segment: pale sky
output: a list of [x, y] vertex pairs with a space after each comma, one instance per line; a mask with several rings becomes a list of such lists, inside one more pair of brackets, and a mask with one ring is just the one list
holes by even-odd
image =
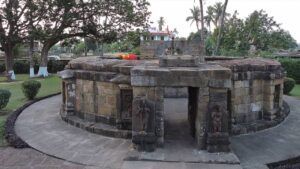
[[[294, 39], [296, 39], [299, 44], [300, 42], [300, 0], [241, 0], [229, 0], [228, 4], [227, 11], [232, 14], [236, 9], [242, 19], [246, 17], [255, 10], [264, 9], [269, 16], [273, 16], [276, 22], [281, 24], [282, 28], [290, 32]], [[191, 26], [190, 23], [186, 22], [186, 18], [191, 15], [190, 10], [195, 5], [199, 6], [199, 0], [180, 0], [147, 0], [151, 3], [150, 10], [152, 12], [151, 21], [153, 21], [152, 25], [157, 27], [157, 22], [160, 16], [164, 17], [166, 21], [166, 25], [168, 25], [170, 30], [177, 29], [180, 37], [187, 37], [190, 32], [196, 31], [196, 26], [194, 25]], [[204, 10], [207, 6], [215, 4], [217, 2], [224, 2], [224, 0], [204, 0]]]

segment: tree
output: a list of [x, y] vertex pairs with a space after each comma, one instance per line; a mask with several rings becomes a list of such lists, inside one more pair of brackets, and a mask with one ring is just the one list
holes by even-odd
[[42, 44], [41, 57], [41, 61], [38, 73], [38, 77], [39, 76], [47, 77], [48, 75], [47, 65], [48, 61], [48, 53], [51, 47], [60, 41], [65, 39], [74, 37], [79, 36], [85, 36], [86, 32], [82, 31], [81, 26], [81, 22], [84, 18], [81, 18], [83, 12], [82, 7], [86, 4], [82, 1], [70, 0], [63, 0], [65, 1], [57, 0], [50, 0], [46, 1], [42, 0], [36, 0], [35, 2], [37, 7], [38, 13], [42, 16], [40, 24], [35, 24], [35, 32], [37, 35], [38, 39]]
[[165, 24], [165, 22], [164, 17], [160, 17], [158, 21], [159, 32], [160, 31], [162, 31], [163, 27]]
[[[205, 36], [204, 38], [205, 33], [204, 30], [205, 32], [204, 28], [205, 30], [204, 23], [204, 19], [203, 4], [203, 0], [199, 0], [200, 6], [200, 15], [201, 29], [201, 33], [200, 48], [200, 56], [205, 56], [205, 51], [204, 42]], [[204, 58], [202, 58], [203, 60], [201, 61], [204, 61]]]
[[[206, 15], [204, 18], [207, 26], [211, 27], [211, 23], [213, 23], [214, 27], [217, 28], [220, 26], [222, 18], [222, 12], [224, 8], [224, 5], [220, 2], [218, 2], [212, 6], [208, 6], [207, 8]], [[224, 17], [225, 21], [229, 16], [230, 18], [230, 14], [225, 11], [225, 19]]]
[[5, 1], [1, 1], [0, 14], [0, 40], [1, 48], [5, 53], [6, 72], [11, 74], [11, 76], [7, 78], [9, 79], [7, 80], [14, 80], [15, 78], [13, 67], [14, 62], [13, 49], [18, 43], [21, 43], [25, 35], [25, 33], [26, 21], [22, 18], [24, 18], [24, 14], [28, 4], [26, 0], [7, 0]]
[[33, 61], [34, 49], [34, 40], [37, 38], [35, 34], [35, 29], [34, 25], [38, 23], [39, 23], [40, 19], [41, 19], [37, 10], [38, 9], [35, 3], [34, 4], [34, 0], [27, 0], [28, 4], [28, 6], [25, 14], [25, 18], [28, 22], [27, 29], [27, 33], [26, 40], [25, 40], [28, 44], [28, 54], [30, 65], [30, 69], [29, 71], [30, 77], [34, 77], [34, 65]]
[[[245, 20], [238, 18], [237, 10], [233, 15], [224, 25], [224, 29], [223, 34], [222, 43], [220, 43], [220, 54], [225, 55], [243, 56], [247, 55], [249, 50], [250, 50], [250, 46], [255, 46], [257, 53], [254, 54], [274, 52], [274, 50], [296, 48], [296, 42], [288, 32], [281, 29], [279, 24], [271, 17], [267, 15], [265, 11], [261, 10], [259, 11], [255, 11], [248, 16]], [[216, 30], [213, 34], [212, 39], [216, 41], [218, 34], [219, 30]]]
[[213, 17], [214, 14], [213, 7], [209, 6], [207, 9], [206, 13], [208, 14], [205, 16], [204, 17], [205, 22], [208, 27], [209, 27], [209, 31], [211, 32], [211, 24], [214, 18]]
[[223, 31], [224, 27], [224, 22], [226, 13], [227, 3], [228, 5], [228, 0], [225, 0], [225, 3], [224, 3], [222, 12], [220, 26], [218, 34], [217, 43], [216, 45], [215, 54], [219, 54], [219, 49], [221, 41]]
[[194, 22], [196, 24], [197, 30], [198, 31], [200, 31], [199, 25], [200, 19], [200, 11], [199, 7], [194, 6], [192, 9], [190, 9], [192, 15], [187, 17], [186, 20], [187, 22], [191, 21], [191, 26]]
[[150, 13], [148, 10], [149, 3], [145, 0], [137, 0], [133, 1], [129, 0], [112, 0], [108, 1], [93, 1], [88, 8], [91, 12], [87, 14], [83, 24], [84, 26], [84, 30], [94, 37], [96, 40], [102, 44], [105, 43], [110, 43], [123, 38], [127, 35], [128, 32], [133, 31], [138, 28], [146, 29], [150, 25], [148, 24]]

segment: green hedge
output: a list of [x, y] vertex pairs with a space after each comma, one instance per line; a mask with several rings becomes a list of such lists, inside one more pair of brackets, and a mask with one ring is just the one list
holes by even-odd
[[[29, 61], [25, 60], [17, 60], [19, 61], [15, 61], [14, 66], [15, 67], [13, 67], [16, 74], [28, 74], [29, 72], [30, 65]], [[64, 68], [68, 63], [68, 61], [64, 61], [60, 60], [57, 61], [52, 60], [48, 61], [48, 72], [51, 73], [56, 73], [63, 70]], [[5, 65], [4, 63], [0, 63], [0, 73], [5, 71]], [[34, 70], [36, 74], [37, 73], [39, 68], [39, 65], [35, 64], [34, 66]]]
[[295, 80], [291, 78], [286, 77], [284, 80], [284, 88], [283, 92], [284, 94], [288, 94], [292, 91], [295, 86]]
[[300, 59], [296, 60], [298, 59], [281, 59], [279, 60], [287, 73], [287, 77], [289, 77], [293, 78], [296, 82], [298, 84], [300, 84]]
[[5, 64], [4, 63], [0, 63], [0, 73], [5, 71], [6, 67], [5, 69]]
[[6, 107], [9, 101], [11, 94], [12, 93], [8, 90], [4, 89], [0, 89], [0, 110]]

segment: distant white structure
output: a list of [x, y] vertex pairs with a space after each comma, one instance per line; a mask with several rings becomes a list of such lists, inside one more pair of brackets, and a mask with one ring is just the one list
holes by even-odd
[[174, 38], [175, 36], [175, 32], [174, 34], [171, 30], [170, 32], [167, 26], [167, 29], [163, 31], [159, 31], [156, 27], [150, 27], [148, 30], [149, 35], [145, 35], [141, 36], [141, 41], [171, 41], [173, 36]]

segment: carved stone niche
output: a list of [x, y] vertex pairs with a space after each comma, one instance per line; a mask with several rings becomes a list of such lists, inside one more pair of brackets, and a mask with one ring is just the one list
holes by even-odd
[[132, 129], [132, 110], [133, 92], [132, 87], [128, 85], [119, 85], [120, 91], [120, 105], [119, 103], [120, 108], [119, 115], [118, 113], [116, 122], [118, 130], [119, 129], [123, 129], [130, 130]]
[[155, 112], [154, 114], [155, 107], [153, 103], [149, 100], [148, 100], [144, 97], [135, 97], [133, 101], [132, 122], [132, 141], [137, 147], [138, 151], [154, 151], [155, 149], [157, 139], [155, 135]]
[[218, 152], [229, 152], [230, 150], [229, 146], [230, 142], [229, 143], [228, 123], [228, 115], [226, 109], [218, 105], [213, 105], [209, 110], [208, 116], [209, 122], [207, 138], [207, 148], [208, 152], [213, 152], [211, 153]]

